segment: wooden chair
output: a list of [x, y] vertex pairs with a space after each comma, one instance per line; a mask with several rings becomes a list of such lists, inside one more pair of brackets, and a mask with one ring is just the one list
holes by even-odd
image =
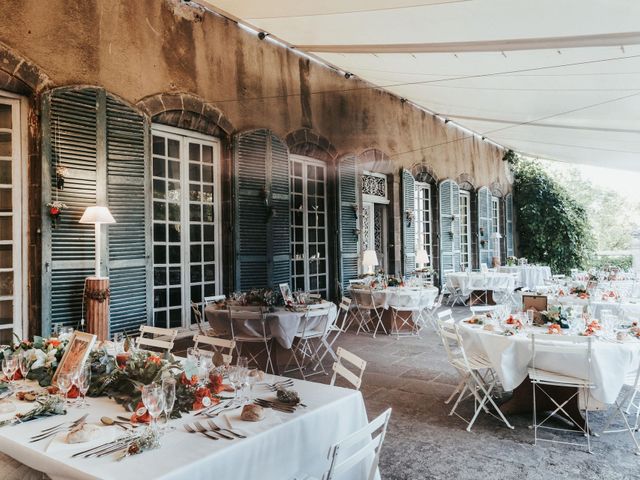
[[[150, 347], [160, 349], [170, 353], [173, 348], [175, 339], [178, 332], [173, 329], [163, 328], [146, 325], [140, 325], [140, 334], [136, 340], [136, 347], [144, 349], [146, 347]], [[144, 336], [148, 334], [153, 336], [150, 338]]]
[[[362, 381], [362, 377], [366, 367], [367, 362], [354, 354], [341, 347], [338, 347], [337, 352], [338, 359], [333, 365], [333, 374], [330, 385], [334, 385], [338, 374], [350, 383], [359, 391]], [[359, 371], [359, 374], [354, 373], [348, 369], [344, 364], [345, 361], [356, 367]]]
[[200, 345], [203, 344], [212, 347], [212, 353], [217, 352], [222, 353], [224, 364], [231, 364], [236, 343], [234, 340], [230, 340], [204, 335], [197, 334], [193, 337], [194, 347], [198, 349], [201, 349]]

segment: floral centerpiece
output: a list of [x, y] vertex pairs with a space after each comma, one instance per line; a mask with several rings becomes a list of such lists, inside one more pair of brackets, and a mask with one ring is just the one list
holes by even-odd
[[570, 292], [572, 295], [576, 295], [578, 298], [583, 299], [587, 299], [589, 298], [589, 294], [586, 288], [581, 286], [577, 286], [579, 287], [575, 287], [571, 288]]
[[550, 323], [553, 325], [559, 325], [559, 328], [569, 328], [568, 318], [566, 313], [563, 310], [561, 306], [555, 306], [557, 307], [552, 307], [545, 311], [540, 312], [542, 320], [546, 323]]
[[389, 277], [387, 281], [387, 285], [390, 287], [394, 287], [403, 286], [404, 284], [403, 280], [402, 279], [398, 279], [394, 276], [393, 275]]
[[507, 262], [507, 266], [513, 266], [517, 265], [518, 261], [518, 258], [514, 256], [508, 256], [506, 260]]
[[285, 304], [280, 292], [272, 289], [253, 289], [246, 292], [234, 292], [230, 297], [229, 303], [240, 305], [250, 305], [272, 307]]
[[[19, 341], [13, 345], [7, 346], [0, 351], [0, 361], [2, 360], [6, 352], [17, 353], [25, 352], [28, 356], [31, 363], [31, 368], [27, 378], [36, 381], [42, 386], [49, 386], [54, 373], [63, 355], [67, 340], [62, 340], [54, 337], [46, 339], [42, 337], [36, 336], [33, 342], [26, 340]], [[19, 369], [14, 376], [14, 380], [18, 380], [22, 378]]]

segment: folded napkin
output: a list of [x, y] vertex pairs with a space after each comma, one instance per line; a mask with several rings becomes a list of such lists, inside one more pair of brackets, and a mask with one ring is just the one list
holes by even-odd
[[12, 397], [13, 398], [3, 400], [2, 403], [12, 404], [15, 408], [11, 411], [4, 413], [0, 413], [0, 422], [2, 422], [13, 419], [18, 413], [22, 415], [32, 410], [37, 405], [33, 402], [29, 402], [19, 401]]
[[219, 415], [219, 419], [215, 422], [219, 427], [223, 428], [227, 427], [234, 430], [238, 430], [240, 433], [253, 434], [266, 431], [284, 422], [283, 421], [280, 415], [290, 415], [285, 413], [280, 413], [268, 408], [264, 409], [265, 414], [264, 418], [260, 421], [255, 422], [245, 421], [241, 419], [241, 413], [242, 409], [240, 408]]
[[105, 426], [101, 424], [94, 437], [90, 441], [70, 444], [66, 442], [66, 437], [69, 432], [65, 430], [59, 433], [52, 438], [45, 450], [47, 453], [54, 454], [67, 452], [70, 454], [75, 452], [89, 449], [114, 440], [125, 433], [123, 429], [115, 426]]

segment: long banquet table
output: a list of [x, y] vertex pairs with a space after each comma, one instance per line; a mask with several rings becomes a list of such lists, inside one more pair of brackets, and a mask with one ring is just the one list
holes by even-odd
[[[74, 420], [89, 412], [88, 423], [99, 423], [102, 416], [116, 417], [125, 413], [122, 407], [106, 397], [88, 399], [90, 409], [79, 409], [72, 407], [66, 416], [57, 416], [0, 428], [0, 451], [34, 469], [44, 472], [53, 479], [92, 479], [137, 480], [150, 478], [202, 480], [214, 478], [237, 479], [286, 480], [310, 474], [320, 478], [328, 466], [328, 453], [330, 446], [366, 424], [367, 417], [362, 396], [359, 391], [294, 379], [294, 389], [298, 391], [307, 408], [300, 408], [293, 414], [270, 411], [267, 419], [262, 422], [242, 422], [242, 430], [248, 435], [247, 439], [213, 441], [202, 435], [187, 433], [182, 425], [204, 418], [186, 415], [169, 423], [177, 428], [168, 432], [162, 439], [161, 447], [117, 461], [113, 456], [84, 458], [71, 455], [106, 441], [70, 445], [58, 442], [53, 450], [47, 451], [50, 439], [30, 444], [29, 437], [68, 419]], [[272, 396], [267, 389], [256, 386], [254, 390], [262, 399]], [[116, 427], [102, 427], [114, 436], [124, 432]], [[279, 378], [268, 375], [267, 379], [270, 383]]]

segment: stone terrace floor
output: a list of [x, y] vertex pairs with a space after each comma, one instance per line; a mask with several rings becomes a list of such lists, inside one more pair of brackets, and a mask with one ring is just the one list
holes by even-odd
[[[640, 457], [634, 454], [630, 437], [625, 433], [608, 434], [591, 440], [593, 454], [578, 446], [544, 443], [533, 446], [533, 432], [528, 427], [532, 421], [530, 416], [513, 416], [509, 419], [516, 429], [510, 430], [491, 416], [482, 413], [471, 431], [467, 433], [464, 421], [448, 415], [450, 407], [443, 404], [457, 383], [456, 373], [447, 363], [444, 350], [431, 329], [422, 331], [421, 337], [405, 337], [398, 339], [380, 334], [374, 340], [370, 335], [346, 333], [336, 343], [368, 361], [361, 388], [370, 420], [390, 406], [393, 410], [381, 457], [380, 466], [382, 478], [390, 480], [447, 479], [623, 479], [640, 478]], [[602, 427], [604, 414], [599, 413], [589, 416], [597, 432]], [[455, 318], [467, 316], [469, 312], [467, 308], [455, 307]], [[471, 398], [462, 411], [468, 419], [473, 414]], [[328, 383], [329, 378], [318, 374], [309, 380]], [[568, 440], [582, 442], [584, 438], [571, 434]]]

